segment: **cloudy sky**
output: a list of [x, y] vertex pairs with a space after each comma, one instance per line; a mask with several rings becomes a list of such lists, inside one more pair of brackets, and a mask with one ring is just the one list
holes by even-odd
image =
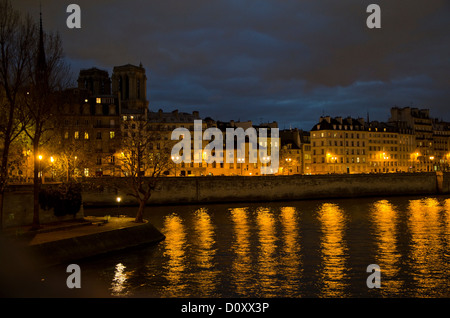
[[[446, 0], [368, 0], [95, 0], [41, 0], [45, 31], [60, 33], [66, 55], [75, 80], [81, 68], [99, 67], [111, 73], [114, 66], [142, 63], [147, 72], [149, 108], [153, 110], [192, 112], [197, 109], [203, 118], [208, 116], [218, 120], [251, 120], [255, 123], [277, 121], [281, 129], [295, 127], [309, 131], [321, 115], [363, 117], [369, 115], [371, 120], [388, 121], [391, 106], [429, 108], [432, 116], [450, 121], [450, 1]], [[68, 29], [66, 8], [71, 2], [81, 6], [81, 29]], [[368, 29], [366, 8], [371, 2], [381, 6], [381, 29]], [[13, 0], [13, 6], [39, 19], [39, 0]]]

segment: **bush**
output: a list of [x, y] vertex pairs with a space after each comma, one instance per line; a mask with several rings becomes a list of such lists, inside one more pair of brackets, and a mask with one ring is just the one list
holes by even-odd
[[81, 190], [81, 186], [72, 183], [70, 184], [62, 184], [56, 187], [50, 187], [42, 189], [39, 194], [39, 204], [42, 209], [47, 210], [54, 209], [54, 215], [57, 216], [71, 215], [75, 216], [76, 213], [80, 210], [82, 202]]

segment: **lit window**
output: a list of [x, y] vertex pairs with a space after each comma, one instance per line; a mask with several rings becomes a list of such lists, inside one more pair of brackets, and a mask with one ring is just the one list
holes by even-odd
[[65, 132], [64, 137], [64, 139], [68, 139], [69, 137], [69, 132]]
[[115, 135], [115, 132], [114, 131], [110, 131], [110, 139], [114, 139]]
[[88, 177], [89, 175], [89, 168], [84, 168], [84, 173], [85, 177]]
[[89, 134], [90, 133], [86, 132], [84, 134], [84, 139], [88, 140], [89, 138]]
[[77, 131], [75, 131], [74, 136], [75, 139], [79, 139], [79, 132]]
[[96, 102], [97, 104], [101, 104], [101, 98], [96, 98]]

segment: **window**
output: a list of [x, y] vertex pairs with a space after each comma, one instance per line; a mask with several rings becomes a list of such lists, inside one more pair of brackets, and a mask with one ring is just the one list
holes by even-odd
[[64, 139], [68, 139], [69, 137], [69, 132], [66, 131], [64, 134]]
[[101, 98], [96, 98], [96, 102], [97, 104], [101, 104]]
[[101, 132], [97, 132], [96, 140], [97, 139], [102, 139], [102, 135]]
[[89, 168], [84, 168], [84, 173], [85, 177], [88, 177], [89, 175]]
[[84, 139], [87, 140], [89, 139], [89, 134], [90, 133], [86, 132], [84, 134]]
[[114, 139], [115, 137], [115, 132], [114, 131], [110, 131], [110, 139]]
[[77, 131], [75, 131], [74, 136], [75, 139], [79, 139], [79, 132]]

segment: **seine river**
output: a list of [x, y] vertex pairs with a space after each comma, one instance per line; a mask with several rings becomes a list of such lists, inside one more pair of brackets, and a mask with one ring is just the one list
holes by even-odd
[[[113, 254], [80, 262], [85, 286], [91, 284], [111, 296], [126, 297], [217, 297], [221, 298], [232, 297], [343, 297], [347, 298], [370, 297], [450, 297], [450, 197], [401, 197], [324, 200], [266, 203], [230, 204], [193, 206], [147, 207], [146, 218], [166, 236], [165, 240], [156, 245]], [[366, 270], [370, 264], [379, 265], [381, 273], [381, 288], [368, 288], [366, 280], [373, 273]], [[84, 215], [116, 215], [117, 208], [105, 209], [86, 209]], [[137, 208], [121, 208], [120, 214], [134, 216]]]

